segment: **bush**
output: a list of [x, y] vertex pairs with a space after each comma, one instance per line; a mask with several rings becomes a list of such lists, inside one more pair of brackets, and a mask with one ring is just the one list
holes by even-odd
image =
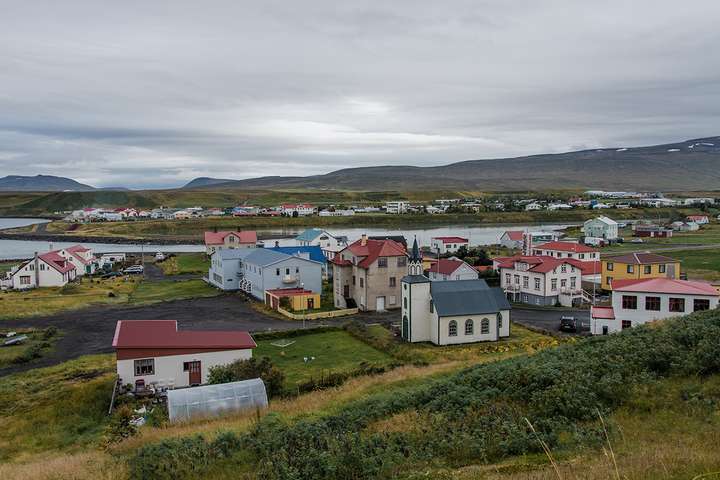
[[264, 357], [259, 360], [255, 357], [245, 360], [238, 360], [230, 364], [211, 367], [209, 371], [208, 383], [213, 384], [219, 384], [256, 378], [261, 378], [265, 385], [266, 391], [269, 398], [279, 395], [282, 391], [284, 380], [284, 373], [272, 364], [268, 357]]
[[103, 437], [103, 443], [106, 447], [135, 435], [137, 432], [137, 427], [131, 424], [131, 421], [133, 417], [133, 408], [129, 405], [122, 405], [115, 410], [109, 423], [106, 427]]
[[13, 359], [12, 362], [16, 364], [28, 363], [35, 359], [40, 358], [42, 354], [42, 348], [43, 348], [41, 344], [35, 344], [27, 348], [24, 353]]
[[48, 340], [53, 337], [58, 333], [58, 331], [57, 327], [53, 326], [49, 326], [43, 331], [42, 338], [46, 340]]

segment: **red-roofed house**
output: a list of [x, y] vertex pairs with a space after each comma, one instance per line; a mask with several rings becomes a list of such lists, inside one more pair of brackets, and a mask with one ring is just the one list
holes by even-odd
[[558, 303], [564, 306], [571, 306], [582, 302], [587, 297], [582, 288], [582, 270], [570, 259], [545, 256], [519, 256], [494, 259], [494, 263], [500, 275], [501, 286], [508, 297], [513, 301], [538, 305], [554, 305]]
[[591, 319], [591, 333], [596, 334], [606, 334], [619, 331], [623, 329], [661, 319], [689, 314], [693, 312], [718, 308], [720, 294], [716, 288], [709, 283], [665, 278], [650, 278], [637, 280], [618, 280], [613, 282], [612, 303], [612, 312], [593, 312]]
[[117, 322], [112, 345], [116, 351], [118, 376], [123, 385], [130, 384], [137, 387], [148, 387], [152, 384], [163, 387], [183, 387], [207, 383], [209, 369], [214, 366], [229, 364], [237, 360], [244, 360], [252, 357], [252, 349], [257, 346], [249, 332], [239, 331], [185, 331], [177, 329], [177, 320], [122, 320]]
[[560, 241], [553, 241], [533, 247], [533, 255], [556, 257], [554, 258], [570, 258], [586, 262], [599, 261], [599, 254], [598, 250], [576, 242]]
[[432, 281], [461, 280], [478, 280], [478, 271], [467, 263], [461, 260], [452, 258], [453, 259], [445, 259], [433, 260], [427, 274], [428, 278]]
[[709, 219], [707, 215], [690, 215], [686, 217], [686, 221], [691, 222], [693, 222], [699, 225], [709, 224]]
[[216, 250], [223, 249], [246, 248], [252, 248], [256, 246], [257, 242], [257, 235], [255, 231], [211, 231], [205, 232], [204, 237], [207, 255], [212, 255]]
[[11, 272], [9, 278], [12, 288], [19, 290], [42, 287], [59, 287], [63, 286], [76, 278], [76, 267], [69, 261], [58, 253], [60, 251], [52, 251], [40, 255], [36, 255], [33, 259], [25, 261], [16, 269]]
[[433, 252], [439, 252], [440, 254], [453, 253], [457, 252], [460, 247], [464, 246], [467, 248], [469, 243], [467, 238], [452, 236], [443, 236], [439, 237], [431, 237], [431, 248]]
[[77, 276], [81, 276], [94, 273], [98, 266], [91, 249], [78, 244], [64, 249], [58, 250], [59, 254], [75, 266]]
[[400, 307], [401, 289], [400, 279], [407, 274], [407, 252], [403, 245], [393, 240], [373, 240], [364, 235], [360, 239], [344, 248], [332, 259], [335, 306], [339, 308], [358, 308], [365, 311], [380, 311]]

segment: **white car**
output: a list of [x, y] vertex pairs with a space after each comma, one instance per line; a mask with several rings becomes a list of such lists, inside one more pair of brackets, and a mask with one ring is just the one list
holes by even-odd
[[165, 258], [164, 254], [161, 252], [157, 252], [155, 255], [156, 262], [157, 261], [163, 261]]
[[125, 274], [142, 274], [144, 271], [144, 267], [141, 265], [133, 265], [123, 270], [124, 275]]

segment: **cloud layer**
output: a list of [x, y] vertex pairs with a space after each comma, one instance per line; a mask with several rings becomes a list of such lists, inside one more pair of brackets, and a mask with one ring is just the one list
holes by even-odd
[[0, 175], [41, 173], [67, 176], [98, 186], [173, 187], [197, 176], [240, 178], [268, 175], [311, 175], [345, 167], [385, 164], [437, 165], [456, 161], [609, 146], [645, 145], [720, 133], [720, 29], [720, 1], [693, 1], [692, 7], [667, 0], [585, 2], [548, 0], [418, 2], [409, 0], [388, 2], [284, 1], [63, 2], [1, 2], [0, 31]]

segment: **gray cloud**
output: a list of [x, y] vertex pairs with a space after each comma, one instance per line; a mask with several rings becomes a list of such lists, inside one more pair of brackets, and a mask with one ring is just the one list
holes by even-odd
[[0, 20], [0, 174], [57, 174], [100, 186], [124, 184], [135, 188], [174, 186], [199, 175], [238, 178], [266, 175], [310, 175], [344, 167], [383, 164], [436, 165], [455, 161], [609, 146], [642, 145], [717, 134], [720, 116], [719, 2], [709, 0], [683, 5], [667, 0], [584, 2], [551, 0], [415, 2], [286, 2], [276, 1], [60, 2], [3, 2]]

